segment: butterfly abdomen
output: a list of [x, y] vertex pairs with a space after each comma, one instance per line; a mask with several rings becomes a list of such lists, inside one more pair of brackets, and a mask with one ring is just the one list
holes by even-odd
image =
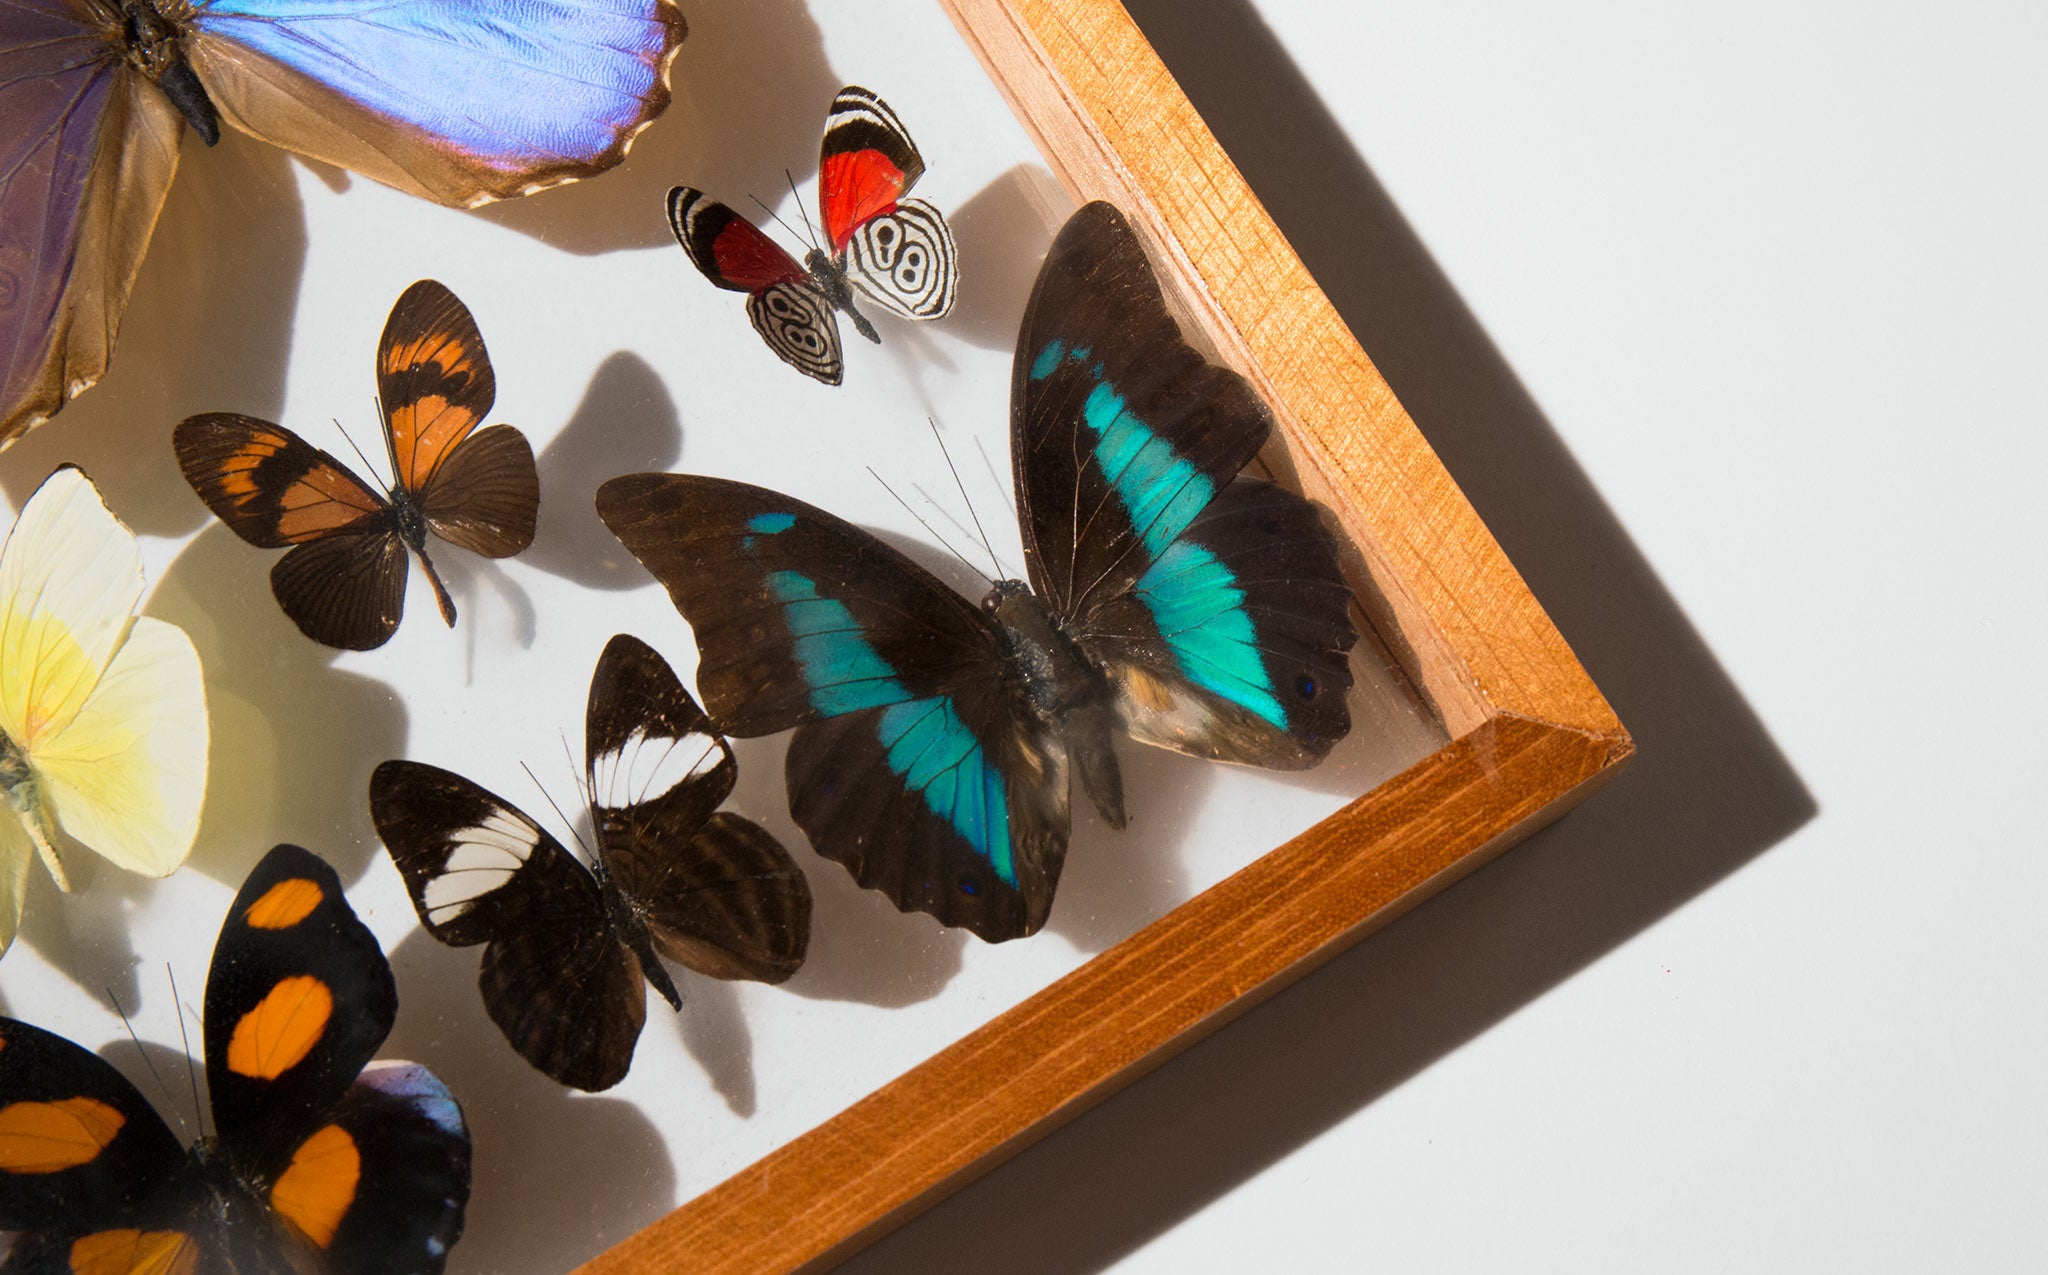
[[807, 252], [805, 264], [812, 281], [836, 309], [846, 314], [857, 331], [869, 341], [879, 344], [879, 334], [870, 321], [858, 309], [844, 272], [834, 260], [819, 248]]
[[127, 0], [123, 5], [122, 40], [127, 58], [155, 83], [209, 147], [218, 143], [220, 136], [219, 115], [208, 93], [185, 58], [182, 33], [175, 23], [160, 12], [153, 0]]
[[1112, 685], [1059, 626], [1049, 609], [1019, 580], [998, 581], [984, 601], [984, 607], [996, 617], [1008, 644], [1024, 697], [1045, 731], [1061, 738], [1086, 791], [1106, 822], [1117, 829], [1125, 825], [1120, 773], [1110, 739], [1117, 722]]

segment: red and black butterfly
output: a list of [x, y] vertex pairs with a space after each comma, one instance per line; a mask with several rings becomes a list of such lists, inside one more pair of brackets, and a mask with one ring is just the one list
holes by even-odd
[[924, 161], [894, 111], [864, 87], [847, 86], [835, 97], [828, 115], [821, 149], [819, 205], [830, 251], [814, 246], [800, 264], [742, 216], [694, 188], [677, 186], [667, 194], [668, 217], [676, 237], [702, 273], [718, 287], [749, 293], [747, 315], [768, 346], [787, 363], [826, 384], [840, 384], [844, 364], [833, 309], [843, 310], [863, 337], [879, 343], [878, 333], [854, 305], [854, 288], [892, 312], [909, 319], [937, 319], [951, 310], [957, 292], [957, 250], [945, 218], [929, 202], [904, 196], [924, 172]]
[[369, 1060], [393, 1027], [397, 1002], [394, 980], [375, 938], [350, 910], [334, 870], [304, 849], [281, 844], [268, 854], [242, 885], [216, 943], [204, 999], [205, 1057], [215, 1132], [188, 1150], [119, 1070], [76, 1044], [26, 1023], [0, 1017], [0, 1230], [17, 1232], [0, 1270], [250, 1275], [288, 1270], [378, 1275], [440, 1271], [462, 1230], [471, 1181], [470, 1141], [458, 1104], [432, 1072], [414, 1063]]
[[531, 449], [523, 435], [507, 424], [474, 432], [495, 401], [495, 379], [480, 333], [468, 310], [443, 284], [424, 279], [409, 287], [393, 307], [379, 343], [376, 376], [394, 487], [381, 495], [334, 458], [279, 425], [228, 412], [191, 416], [175, 427], [174, 446], [186, 479], [217, 516], [245, 540], [261, 548], [291, 548], [271, 571], [273, 591], [285, 613], [312, 639], [339, 649], [368, 650], [386, 643], [401, 620], [407, 576], [406, 550], [417, 555], [435, 591], [442, 617], [453, 626], [456, 607], [426, 553], [426, 533], [486, 557], [503, 558], [525, 550], [534, 536], [539, 484]]
[[510, 1042], [536, 1068], [564, 1084], [592, 1091], [608, 1088], [627, 1074], [645, 1015], [644, 979], [678, 1010], [682, 999], [660, 956], [711, 977], [781, 983], [800, 967], [807, 948], [812, 901], [805, 875], [771, 834], [745, 818], [716, 809], [733, 789], [737, 771], [730, 747], [657, 652], [627, 634], [610, 640], [593, 675], [586, 716], [587, 776], [597, 847], [588, 869], [524, 813], [466, 778], [433, 766], [395, 759], [377, 767], [370, 784], [371, 814], [431, 935], [453, 947], [487, 943], [479, 979], [486, 1008]]

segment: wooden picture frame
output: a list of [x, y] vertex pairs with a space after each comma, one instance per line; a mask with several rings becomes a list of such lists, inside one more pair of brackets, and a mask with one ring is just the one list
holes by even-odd
[[1362, 350], [1117, 0], [940, 0], [1067, 188], [1079, 198], [1113, 200], [1143, 232], [1192, 337], [1252, 379], [1277, 411], [1280, 439], [1267, 459], [1336, 516], [1357, 551], [1352, 578], [1376, 631], [1443, 725], [1450, 741], [1435, 753], [832, 1118], [586, 1264], [587, 1275], [678, 1271], [755, 1272], [821, 1268], [840, 1260], [1568, 810], [1618, 770], [1633, 750], [1628, 734]]

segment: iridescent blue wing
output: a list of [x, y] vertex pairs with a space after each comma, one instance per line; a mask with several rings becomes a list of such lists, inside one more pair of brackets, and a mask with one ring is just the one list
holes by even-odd
[[1005, 640], [977, 608], [874, 536], [805, 503], [759, 487], [695, 476], [640, 474], [613, 479], [600, 488], [596, 505], [605, 522], [668, 590], [693, 630], [702, 656], [697, 680], [707, 708], [728, 734], [753, 737], [797, 726], [786, 764], [792, 815], [819, 852], [846, 865], [863, 885], [884, 891], [901, 909], [925, 911], [993, 942], [1033, 933], [1045, 921], [1064, 856], [1068, 829], [1066, 758], [1061, 745], [1035, 729], [1007, 674]]
[[53, 415], [67, 399], [98, 380], [108, 366], [114, 335], [176, 168], [182, 121], [167, 97], [125, 62], [122, 44], [65, 0], [8, 0], [0, 5], [0, 187], [0, 443]]
[[1307, 501], [1270, 484], [1236, 477], [1270, 436], [1271, 416], [1243, 378], [1206, 360], [1183, 340], [1135, 234], [1113, 206], [1094, 202], [1077, 211], [1054, 240], [1027, 308], [1013, 375], [1012, 464], [1031, 581], [1068, 633], [1103, 667], [1117, 687], [1120, 714], [1134, 738], [1194, 755], [1284, 769], [1313, 765], [1349, 730], [1347, 652], [1357, 639], [1332, 539]]
[[670, 0], [318, 0], [215, 0], [199, 4], [189, 23], [187, 55], [224, 119], [257, 137], [451, 205], [470, 206], [574, 180], [616, 165], [634, 138], [669, 103], [668, 67], [687, 27]]

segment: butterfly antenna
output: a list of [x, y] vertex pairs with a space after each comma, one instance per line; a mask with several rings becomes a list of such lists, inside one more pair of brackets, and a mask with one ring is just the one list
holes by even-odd
[[181, 1112], [177, 1108], [169, 1088], [148, 1053], [143, 1048], [133, 1028], [130, 1016], [120, 1004], [116, 995], [110, 986], [104, 989], [109, 1002], [121, 1019], [126, 1030], [164, 1099], [164, 1108], [176, 1116], [182, 1129], [190, 1136]]
[[595, 862], [595, 855], [583, 841], [578, 832], [575, 824], [566, 814], [530, 768], [522, 760], [521, 767], [547, 802], [568, 829], [574, 842]]
[[807, 241], [813, 248], [817, 248], [819, 244], [808, 220], [808, 213], [802, 200], [797, 191], [792, 172], [786, 168], [785, 175], [788, 185], [805, 225], [807, 234]]
[[772, 209], [757, 197], [750, 194], [750, 198], [761, 208], [766, 215], [772, 219], [780, 226], [793, 238], [802, 238], [808, 245], [809, 239], [798, 234], [797, 230]]
[[204, 1110], [198, 1087], [196, 1064], [191, 1051], [186, 1025], [183, 1002], [178, 993], [175, 976], [170, 963], [166, 961], [166, 971], [173, 995], [174, 1008], [180, 1030], [181, 1044], [186, 1062], [195, 1118], [204, 1137], [205, 1129]]
[[337, 430], [373, 479], [381, 480], [381, 476], [375, 466], [370, 462], [365, 454], [341, 424], [338, 417], [332, 419]]
[[1002, 572], [1002, 566], [967, 494], [962, 480], [933, 417], [928, 416], [928, 424], [953, 477], [958, 491], [969, 513], [979, 537], [990, 557], [992, 564], [998, 572]]
[[974, 438], [976, 448], [984, 463], [984, 467], [996, 489], [1003, 494], [1006, 505], [1014, 516], [1016, 512], [1015, 504], [1011, 502], [1008, 492], [1009, 484], [1004, 482], [999, 475], [979, 435]]
[[993, 586], [995, 582], [956, 549], [920, 514], [907, 502], [870, 466], [868, 471], [900, 505], [918, 521], [936, 541], [972, 571]]

